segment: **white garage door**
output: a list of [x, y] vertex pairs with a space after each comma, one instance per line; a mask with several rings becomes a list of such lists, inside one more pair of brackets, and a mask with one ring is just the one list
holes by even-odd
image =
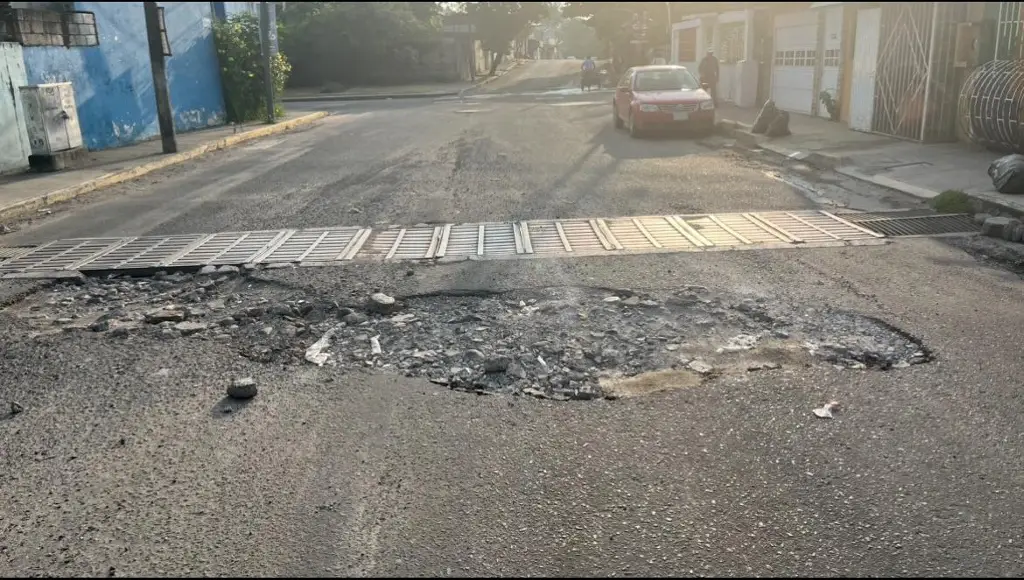
[[772, 98], [779, 109], [806, 114], [811, 114], [814, 98], [813, 89], [815, 68], [817, 57], [817, 11], [806, 11], [798, 13], [782, 14], [775, 17], [774, 43], [775, 47], [772, 80]]

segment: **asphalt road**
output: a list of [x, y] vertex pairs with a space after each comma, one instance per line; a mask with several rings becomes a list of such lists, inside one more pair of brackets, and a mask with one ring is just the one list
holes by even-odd
[[[840, 370], [824, 364], [724, 377], [700, 385], [632, 399], [571, 403], [459, 393], [422, 381], [373, 372], [345, 374], [331, 367], [263, 365], [239, 357], [236, 345], [191, 339], [114, 341], [94, 333], [62, 333], [27, 339], [15, 298], [36, 288], [4, 282], [0, 295], [11, 306], [0, 315], [0, 402], [19, 401], [25, 412], [0, 418], [0, 575], [246, 575], [471, 576], [858, 575], [1019, 576], [1024, 573], [1024, 497], [1020, 338], [1024, 320], [1020, 277], [939, 239], [907, 239], [874, 247], [654, 255], [617, 258], [475, 262], [431, 266], [379, 265], [267, 271], [251, 284], [271, 298], [297, 294], [346, 303], [379, 288], [396, 296], [561, 286], [670, 290], [689, 284], [805, 307], [810, 318], [827, 305], [875, 316], [923, 341], [936, 357], [932, 363], [884, 372]], [[776, 168], [734, 153], [719, 139], [634, 140], [610, 127], [610, 94], [572, 95], [566, 91], [578, 63], [543, 62], [521, 67], [464, 101], [327, 104], [334, 114], [315, 127], [217, 154], [71, 204], [3, 238], [3, 244], [35, 243], [56, 237], [185, 233], [243, 229], [808, 208], [809, 197], [767, 174]], [[258, 378], [262, 391], [248, 406], [227, 416], [217, 411], [228, 379], [243, 374]], [[817, 419], [810, 410], [834, 398], [844, 405], [834, 420]], [[860, 190], [850, 195], [884, 205], [880, 191]]]

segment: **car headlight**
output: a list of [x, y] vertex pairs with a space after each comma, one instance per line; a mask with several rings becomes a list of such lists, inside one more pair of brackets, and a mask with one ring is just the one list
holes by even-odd
[[646, 104], [641, 104], [638, 109], [642, 112], [658, 112], [660, 108], [656, 105]]
[[701, 102], [700, 107], [701, 110], [711, 110], [715, 108], [713, 100], [710, 100], [710, 99], [705, 101]]

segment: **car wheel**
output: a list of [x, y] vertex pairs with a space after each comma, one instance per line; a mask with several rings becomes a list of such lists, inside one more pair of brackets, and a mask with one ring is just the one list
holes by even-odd
[[624, 124], [621, 118], [618, 114], [616, 105], [613, 100], [613, 121], [615, 129], [623, 129]]
[[632, 110], [629, 115], [628, 124], [630, 138], [640, 138], [640, 131], [637, 127], [634, 119]]

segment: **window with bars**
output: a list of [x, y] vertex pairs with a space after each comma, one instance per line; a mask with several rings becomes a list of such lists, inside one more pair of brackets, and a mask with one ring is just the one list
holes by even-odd
[[745, 23], [741, 22], [729, 23], [721, 25], [720, 32], [720, 40], [719, 59], [724, 64], [734, 64], [744, 59], [745, 49]]
[[679, 30], [678, 41], [678, 63], [697, 62], [697, 28]]
[[0, 7], [0, 42], [18, 42], [14, 17], [14, 11], [7, 6], [4, 2]]
[[840, 67], [840, 49], [827, 49], [825, 52], [823, 64], [824, 67]]
[[16, 42], [26, 46], [63, 46], [69, 48], [95, 46], [99, 45], [99, 39], [95, 16], [92, 12], [70, 10], [70, 3], [38, 3], [47, 5], [47, 9], [31, 8], [11, 8], [9, 4], [0, 8], [0, 40], [8, 42]]
[[[815, 67], [817, 64], [817, 50], [787, 50], [785, 51], [775, 51], [774, 66], [795, 67]], [[826, 56], [826, 66], [831, 66], [827, 64], [828, 60]]]

